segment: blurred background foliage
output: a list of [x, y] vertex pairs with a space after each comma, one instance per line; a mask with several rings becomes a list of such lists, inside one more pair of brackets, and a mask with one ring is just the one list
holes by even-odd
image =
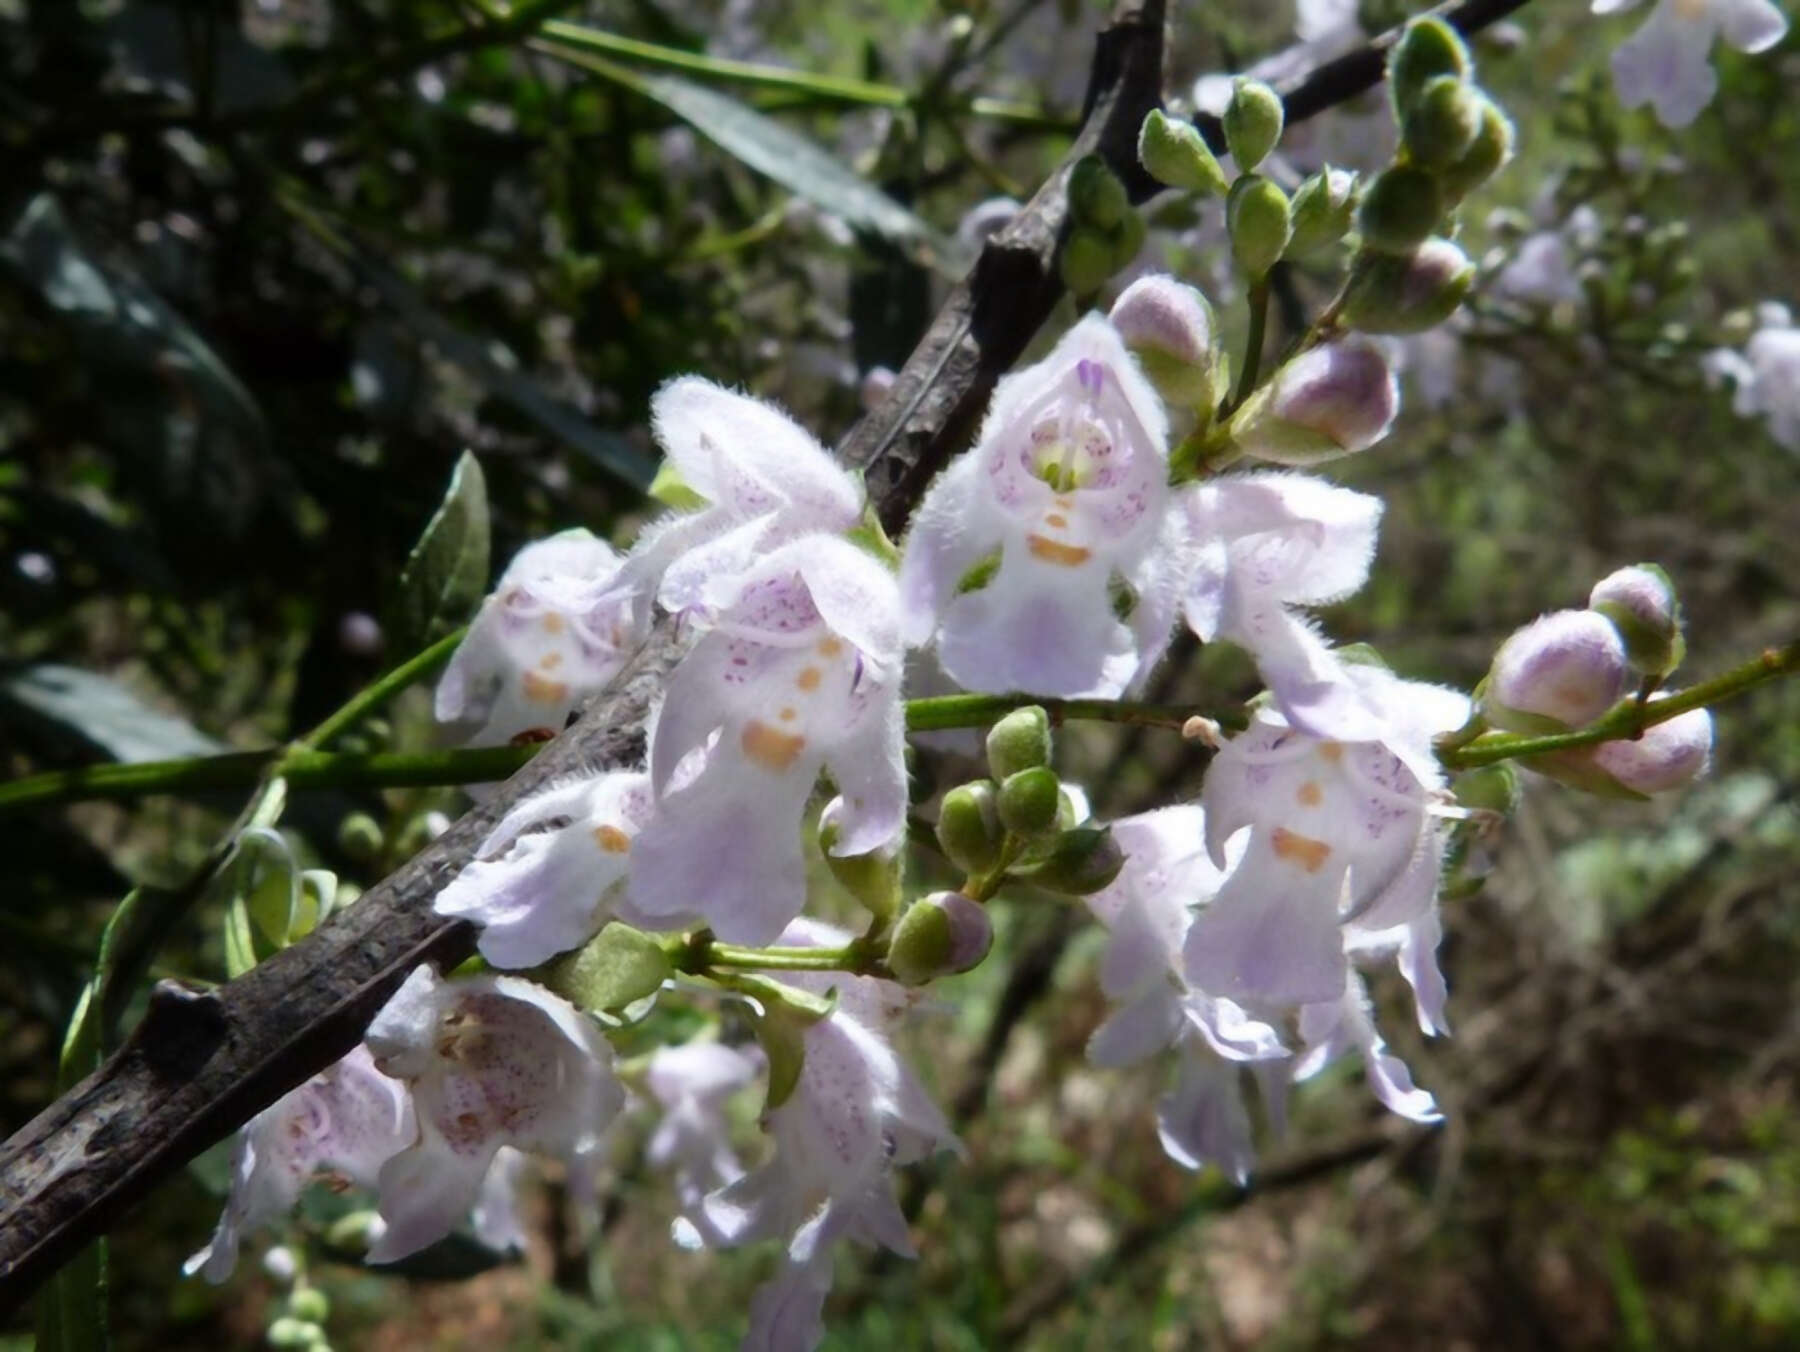
[[[1101, 12], [1091, 0], [516, 0], [516, 11], [453, 0], [0, 0], [0, 772], [268, 745], [304, 730], [403, 652], [382, 649], [397, 573], [465, 447], [484, 467], [497, 567], [525, 540], [577, 523], [626, 538], [646, 511], [648, 394], [672, 374], [694, 370], [784, 401], [829, 441], [856, 416], [865, 373], [901, 362], [975, 241], [958, 224], [986, 198], [1028, 195], [1067, 143]], [[1248, 1193], [1169, 1165], [1154, 1140], [1155, 1074], [1097, 1074], [1081, 1052], [1100, 1015], [1092, 936], [1066, 910], [1005, 902], [995, 958], [945, 989], [922, 1063], [971, 1147], [911, 1187], [920, 1262], [843, 1262], [832, 1346], [1791, 1347], [1800, 1342], [1799, 1013], [1800, 688], [1765, 688], [1724, 711], [1712, 780], [1666, 803], [1608, 806], [1538, 783], [1505, 833], [1477, 849], [1447, 918], [1454, 1040], [1398, 1046], [1450, 1115], [1431, 1133], [1386, 1120], [1344, 1076], [1308, 1088]], [[1484, 79], [1519, 121], [1521, 156], [1465, 223], [1491, 279], [1460, 342], [1408, 347], [1409, 410], [1392, 439], [1341, 473], [1389, 502], [1374, 582], [1328, 621], [1414, 675], [1471, 685], [1505, 633], [1638, 558], [1665, 563], [1688, 605], [1692, 676], [1709, 675], [1800, 628], [1796, 459], [1703, 386], [1696, 362], [1758, 300], [1800, 301], [1799, 51], [1717, 56], [1721, 97], [1678, 139], [1615, 106], [1604, 59], [1626, 28], [1540, 2], [1478, 44]], [[341, 1347], [730, 1347], [771, 1253], [684, 1256], [669, 1244], [667, 1185], [645, 1174], [628, 1130], [592, 1242], [583, 1244], [552, 1179], [534, 1197], [531, 1253], [465, 1280], [383, 1277], [309, 1249]], [[58, 1043], [107, 917], [132, 884], [179, 885], [239, 805], [218, 796], [0, 815], [0, 1127], [12, 1131], [53, 1097]], [[113, 1318], [120, 1347], [255, 1346], [280, 1294], [249, 1260], [220, 1292], [176, 1274], [213, 1222], [221, 1179], [216, 1153], [133, 1215], [111, 1245]], [[311, 858], [366, 886], [415, 848], [454, 792], [304, 795], [288, 821]], [[1105, 814], [1149, 807], [1199, 782], [1178, 738], [1086, 731], [1065, 743]], [[1288, 6], [1236, 1], [1174, 6], [1169, 91], [1291, 43]], [[1143, 266], [1172, 265], [1209, 288], [1234, 324], [1215, 206], [1157, 208]], [[1291, 133], [1296, 161], [1378, 164], [1384, 150], [1377, 97]], [[1180, 646], [1154, 697], [1251, 693], [1245, 660]], [[209, 901], [176, 928], [156, 972], [221, 979], [220, 907]], [[1523, 298], [1500, 280], [1525, 239], [1548, 230], [1567, 239], [1571, 284]], [[428, 703], [419, 691], [361, 734], [370, 745], [429, 745]], [[1325, 268], [1284, 282], [1289, 326], [1329, 294]], [[381, 844], [349, 849], [336, 827], [354, 809], [379, 818]], [[1371, 32], [1408, 7], [1365, 2]], [[331, 1217], [315, 1207], [296, 1234], [318, 1240]]]

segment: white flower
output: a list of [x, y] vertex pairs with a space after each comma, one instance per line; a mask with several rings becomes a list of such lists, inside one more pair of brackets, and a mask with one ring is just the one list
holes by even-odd
[[1215, 862], [1224, 866], [1226, 841], [1248, 827], [1244, 853], [1214, 900], [1196, 920], [1186, 940], [1186, 976], [1194, 985], [1252, 1006], [1306, 1004], [1341, 1000], [1347, 971], [1345, 922], [1373, 931], [1409, 925], [1433, 913], [1445, 839], [1434, 810], [1444, 782], [1431, 753], [1431, 735], [1461, 725], [1469, 707], [1463, 697], [1366, 667], [1351, 670], [1372, 713], [1386, 715], [1389, 731], [1381, 738], [1352, 742], [1321, 739], [1296, 730], [1278, 713], [1266, 710], [1218, 753], [1205, 782], [1206, 840]]
[[463, 730], [466, 745], [498, 745], [528, 733], [560, 733], [571, 713], [612, 679], [643, 635], [634, 619], [631, 599], [618, 590], [619, 555], [585, 529], [567, 530], [522, 549], [506, 569], [495, 592], [487, 598], [446, 668], [435, 691], [436, 719]]
[[471, 1226], [478, 1241], [486, 1247], [498, 1253], [523, 1252], [527, 1245], [524, 1223], [520, 1213], [518, 1193], [529, 1159], [522, 1151], [504, 1145], [497, 1153], [484, 1178], [470, 1217]]
[[1362, 734], [1360, 703], [1344, 663], [1293, 606], [1325, 604], [1350, 595], [1366, 582], [1382, 510], [1381, 500], [1310, 476], [1275, 471], [1218, 478], [1185, 491], [1177, 501], [1186, 529], [1191, 562], [1183, 607], [1188, 624], [1203, 641], [1228, 640], [1247, 648], [1256, 659], [1260, 673], [1290, 721], [1312, 730], [1340, 736]]
[[[828, 769], [842, 799], [837, 855], [860, 855], [892, 843], [904, 828], [906, 796], [898, 598], [893, 578], [871, 556], [841, 539], [813, 535], [780, 548], [743, 577], [711, 588], [705, 602], [716, 623], [673, 672], [651, 741], [651, 774], [659, 801], [633, 846], [628, 900], [648, 917], [699, 914], [727, 943], [767, 944], [800, 912], [806, 893], [799, 825], [820, 768]], [[704, 766], [685, 784], [675, 783], [677, 766], [704, 747]]]
[[[908, 642], [921, 646], [935, 637], [943, 669], [966, 689], [1055, 695], [1117, 695], [1149, 669], [1168, 641], [1174, 594], [1166, 550], [1159, 549], [1166, 501], [1167, 423], [1161, 402], [1105, 317], [1091, 314], [1068, 332], [1045, 359], [999, 382], [977, 446], [931, 484], [907, 538], [900, 572]], [[1128, 626], [1117, 618], [1115, 584], [1130, 588], [1134, 601]]]
[[[1632, 109], [1650, 103], [1663, 125], [1676, 129], [1691, 124], [1714, 96], [1718, 82], [1709, 60], [1714, 39], [1720, 37], [1739, 52], [1758, 53], [1776, 45], [1786, 33], [1787, 22], [1780, 8], [1769, 0], [1658, 0], [1648, 20], [1612, 54], [1614, 84], [1622, 105]], [[1603, 15], [1634, 8], [1640, 0], [1593, 0], [1592, 11]]]
[[1735, 384], [1734, 411], [1740, 416], [1765, 416], [1771, 438], [1789, 450], [1800, 451], [1800, 328], [1794, 325], [1786, 308], [1778, 305], [1759, 306], [1761, 327], [1751, 336], [1742, 354], [1726, 348], [1710, 354], [1702, 362], [1710, 377], [1728, 376]]
[[679, 613], [704, 603], [710, 581], [742, 575], [762, 556], [797, 537], [811, 532], [844, 533], [858, 525], [866, 495], [859, 480], [838, 465], [816, 439], [775, 406], [691, 375], [673, 380], [658, 391], [651, 404], [654, 434], [685, 485], [707, 503], [701, 510], [667, 517], [644, 532], [624, 565], [621, 581], [640, 594], [654, 594], [665, 609]]
[[1297, 1083], [1311, 1077], [1340, 1055], [1354, 1051], [1361, 1056], [1370, 1088], [1387, 1109], [1412, 1121], [1428, 1125], [1443, 1119], [1431, 1093], [1415, 1086], [1406, 1064], [1389, 1052], [1373, 1022], [1372, 1009], [1362, 979], [1353, 969], [1346, 973], [1343, 991], [1337, 999], [1308, 1005], [1299, 1012], [1300, 1035], [1306, 1049], [1292, 1076]]
[[255, 1229], [289, 1212], [307, 1181], [320, 1169], [359, 1186], [374, 1186], [381, 1166], [413, 1141], [413, 1110], [404, 1086], [380, 1072], [360, 1045], [338, 1062], [290, 1092], [250, 1120], [241, 1130], [233, 1152], [231, 1193], [210, 1244], [185, 1262], [185, 1273], [201, 1272], [209, 1283], [223, 1283], [233, 1270], [241, 1240]]
[[547, 789], [516, 804], [483, 841], [474, 858], [434, 900], [438, 914], [469, 919], [482, 927], [477, 947], [489, 962], [500, 968], [528, 968], [588, 941], [610, 917], [643, 922], [622, 896], [634, 839], [651, 815], [653, 800], [648, 773], [617, 771]]
[[1216, 999], [1187, 982], [1183, 949], [1195, 908], [1208, 904], [1224, 882], [1224, 872], [1207, 857], [1202, 809], [1183, 804], [1113, 822], [1114, 837], [1126, 854], [1126, 864], [1112, 884], [1087, 899], [1090, 908], [1112, 934], [1100, 966], [1101, 990], [1119, 1006], [1089, 1041], [1088, 1059], [1102, 1066], [1130, 1065], [1172, 1047], [1181, 1053], [1175, 1088], [1158, 1103], [1159, 1136], [1168, 1156], [1189, 1169], [1211, 1162], [1241, 1182], [1255, 1159], [1237, 1071], [1245, 1063], [1279, 1069], [1289, 1055], [1274, 1027], [1229, 999]]
[[[753, 1298], [745, 1347], [783, 1352], [814, 1347], [823, 1335], [821, 1309], [831, 1283], [832, 1244], [843, 1237], [912, 1257], [915, 1251], [892, 1189], [892, 1170], [942, 1150], [961, 1150], [946, 1120], [888, 1042], [889, 1025], [912, 1001], [895, 983], [838, 974], [779, 973], [781, 980], [822, 991], [834, 986], [840, 995], [837, 1010], [805, 1031], [803, 1065], [793, 1094], [765, 1118], [776, 1152], [766, 1164], [707, 1197], [703, 1209], [707, 1242], [724, 1248], [775, 1236], [787, 1240], [787, 1263]], [[802, 920], [782, 934], [783, 943], [817, 945], [843, 942], [848, 936]]]
[[[680, 1210], [690, 1223], [704, 1224], [703, 1196], [738, 1179], [745, 1172], [731, 1144], [726, 1107], [729, 1100], [753, 1081], [764, 1060], [757, 1049], [742, 1050], [711, 1042], [694, 1042], [657, 1049], [651, 1056], [646, 1074], [647, 1089], [663, 1113], [647, 1144], [645, 1153], [652, 1166], [672, 1171]], [[695, 1233], [695, 1242], [704, 1242], [705, 1237]]]
[[365, 1039], [377, 1069], [404, 1082], [411, 1091], [417, 1126], [416, 1141], [380, 1167], [379, 1210], [386, 1227], [368, 1251], [370, 1262], [392, 1262], [443, 1238], [477, 1203], [498, 1151], [505, 1146], [575, 1159], [591, 1151], [624, 1102], [624, 1091], [613, 1076], [611, 1050], [590, 1021], [566, 1002], [530, 982], [505, 976], [477, 976], [445, 981], [428, 965], [416, 969], [371, 1023]]

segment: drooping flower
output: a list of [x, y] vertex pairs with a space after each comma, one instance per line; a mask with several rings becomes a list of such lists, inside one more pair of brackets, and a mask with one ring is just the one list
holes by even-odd
[[1185, 528], [1190, 569], [1182, 607], [1189, 626], [1204, 642], [1223, 639], [1248, 648], [1284, 713], [1298, 726], [1326, 735], [1355, 738], [1369, 733], [1368, 719], [1346, 666], [1295, 607], [1329, 603], [1350, 595], [1365, 583], [1375, 548], [1381, 500], [1308, 476], [1276, 471], [1222, 477], [1187, 490], [1177, 500]]
[[[1681, 128], [1691, 124], [1712, 100], [1719, 80], [1709, 61], [1714, 40], [1722, 37], [1728, 45], [1745, 53], [1758, 53], [1773, 47], [1786, 34], [1787, 22], [1779, 6], [1768, 0], [1658, 0], [1648, 20], [1613, 52], [1611, 62], [1616, 92], [1625, 108], [1653, 105], [1658, 118], [1666, 127]], [[1635, 9], [1640, 0], [1593, 0], [1592, 11], [1600, 15]]]
[[[628, 900], [647, 917], [699, 914], [727, 942], [767, 944], [799, 913], [806, 894], [800, 827], [804, 808], [821, 768], [828, 770], [842, 799], [833, 854], [865, 854], [895, 841], [904, 826], [906, 796], [898, 597], [893, 578], [869, 554], [835, 537], [810, 536], [779, 548], [744, 576], [723, 581], [706, 595], [714, 624], [670, 677], [651, 743], [651, 773], [658, 804], [633, 845]], [[676, 783], [677, 766], [702, 751], [705, 764], [687, 782]]]
[[[838, 973], [783, 973], [780, 980], [819, 991], [837, 989], [838, 1008], [804, 1032], [804, 1061], [793, 1093], [765, 1117], [776, 1151], [767, 1163], [705, 1198], [703, 1239], [718, 1247], [730, 1247], [767, 1238], [785, 1239], [788, 1257], [780, 1272], [753, 1296], [745, 1348], [784, 1352], [813, 1348], [823, 1337], [822, 1306], [830, 1288], [833, 1245], [844, 1238], [909, 1256], [915, 1254], [904, 1217], [893, 1194], [892, 1170], [942, 1150], [961, 1150], [947, 1122], [889, 1042], [890, 1028], [911, 1002], [901, 987], [878, 979]], [[814, 946], [846, 942], [849, 936], [813, 922], [799, 921], [782, 935], [782, 943]]]
[[465, 745], [498, 745], [525, 735], [560, 732], [573, 711], [610, 681], [643, 636], [629, 597], [619, 590], [620, 558], [611, 547], [584, 529], [568, 530], [523, 548], [506, 569], [495, 592], [487, 598], [439, 680], [435, 697], [435, 718], [462, 731]]
[[692, 1224], [705, 1222], [702, 1201], [707, 1193], [736, 1181], [745, 1172], [731, 1144], [726, 1105], [731, 1098], [754, 1080], [763, 1060], [755, 1048], [745, 1050], [712, 1042], [694, 1042], [657, 1049], [651, 1056], [646, 1075], [647, 1089], [663, 1113], [646, 1146], [646, 1157], [654, 1167], [673, 1171], [676, 1194], [682, 1216]]
[[1787, 308], [1774, 303], [1757, 307], [1760, 325], [1741, 352], [1723, 348], [1702, 359], [1709, 378], [1728, 377], [1735, 383], [1733, 409], [1740, 417], [1765, 416], [1771, 438], [1789, 450], [1800, 451], [1800, 326], [1795, 325]]
[[1240, 1068], [1249, 1064], [1280, 1077], [1288, 1054], [1275, 1028], [1230, 999], [1217, 999], [1188, 983], [1183, 948], [1195, 908], [1202, 908], [1215, 897], [1226, 875], [1207, 855], [1202, 809], [1185, 804], [1115, 821], [1111, 828], [1127, 859], [1114, 883], [1087, 898], [1089, 908], [1111, 933], [1100, 967], [1100, 987], [1117, 1008], [1091, 1037], [1088, 1058], [1100, 1066], [1130, 1065], [1171, 1048], [1179, 1052], [1176, 1084], [1158, 1105], [1159, 1137], [1169, 1157], [1191, 1169], [1212, 1162], [1240, 1182], [1247, 1177], [1255, 1156], [1240, 1085]]
[[805, 533], [846, 533], [859, 522], [866, 494], [859, 480], [840, 467], [814, 437], [776, 406], [690, 375], [668, 382], [652, 399], [653, 432], [686, 487], [706, 503], [697, 510], [673, 515], [647, 528], [625, 562], [620, 581], [637, 596], [654, 595], [666, 610], [681, 612], [702, 604], [713, 579], [730, 579], [748, 571], [761, 557]]
[[187, 1260], [184, 1269], [218, 1285], [231, 1275], [242, 1239], [255, 1229], [289, 1212], [307, 1181], [320, 1171], [360, 1186], [373, 1187], [383, 1164], [410, 1144], [415, 1133], [411, 1101], [403, 1084], [378, 1071], [365, 1047], [358, 1046], [338, 1062], [282, 1097], [242, 1127], [233, 1152], [231, 1193], [210, 1244]]
[[427, 964], [415, 970], [370, 1025], [365, 1039], [377, 1070], [404, 1082], [411, 1093], [417, 1124], [416, 1140], [382, 1164], [379, 1175], [379, 1210], [386, 1227], [370, 1248], [369, 1261], [385, 1262], [404, 1257], [443, 1237], [475, 1206], [498, 1151], [505, 1145], [573, 1160], [590, 1151], [624, 1103], [624, 1092], [613, 1074], [611, 1050], [590, 1020], [545, 989], [518, 978], [484, 975], [445, 980]]
[[433, 901], [438, 914], [468, 919], [483, 927], [477, 944], [484, 958], [500, 968], [526, 968], [585, 943], [613, 915], [638, 925], [645, 920], [630, 907], [622, 888], [629, 869], [633, 839], [652, 815], [653, 800], [648, 773], [615, 770], [548, 789], [517, 803], [481, 844], [475, 857]]
[[1092, 314], [1069, 331], [1045, 359], [999, 382], [976, 448], [942, 473], [927, 492], [906, 541], [900, 576], [908, 642], [920, 647], [934, 639], [945, 672], [967, 689], [1055, 695], [1117, 695], [1149, 669], [1166, 644], [1173, 615], [1173, 577], [1162, 542], [1167, 470], [1167, 422], [1160, 400], [1106, 319]]
[[1360, 666], [1350, 670], [1372, 712], [1386, 715], [1389, 730], [1381, 737], [1347, 743], [1299, 732], [1277, 711], [1265, 710], [1214, 759], [1203, 792], [1207, 844], [1215, 862], [1224, 865], [1226, 842], [1240, 830], [1248, 830], [1242, 857], [1186, 938], [1186, 976], [1201, 989], [1254, 1006], [1318, 1004], [1342, 999], [1348, 967], [1344, 923], [1379, 931], [1406, 925], [1433, 913], [1445, 844], [1436, 803], [1445, 783], [1431, 751], [1431, 736], [1462, 725], [1469, 705], [1461, 695]]
[[1432, 1094], [1416, 1086], [1406, 1064], [1390, 1052], [1375, 1025], [1372, 1007], [1361, 976], [1353, 969], [1348, 969], [1339, 999], [1306, 1005], [1299, 1013], [1300, 1036], [1305, 1049], [1292, 1074], [1295, 1082], [1303, 1082], [1343, 1055], [1355, 1051], [1363, 1060], [1366, 1078], [1377, 1099], [1391, 1111], [1416, 1123], [1431, 1124], [1443, 1119]]

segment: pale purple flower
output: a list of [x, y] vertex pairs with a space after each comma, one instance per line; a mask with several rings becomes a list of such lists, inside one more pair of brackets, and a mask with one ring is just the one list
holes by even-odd
[[478, 847], [475, 858], [437, 895], [433, 905], [438, 914], [470, 920], [481, 926], [478, 950], [494, 967], [529, 968], [585, 943], [612, 916], [642, 925], [648, 920], [631, 908], [622, 888], [629, 871], [633, 839], [650, 819], [654, 801], [647, 772], [613, 771], [549, 788], [517, 803]]
[[[828, 770], [842, 800], [837, 855], [860, 855], [890, 844], [903, 831], [906, 805], [899, 608], [894, 579], [870, 555], [839, 538], [813, 536], [790, 542], [743, 575], [714, 586], [704, 602], [715, 623], [670, 677], [651, 743], [651, 775], [658, 799], [650, 820], [633, 843], [628, 899], [642, 915], [665, 918], [698, 914], [728, 943], [767, 944], [800, 912], [807, 890], [799, 826], [820, 769]], [[675, 781], [678, 765], [700, 753], [705, 764], [685, 783]]]
[[500, 1148], [508, 1146], [573, 1160], [591, 1151], [624, 1102], [624, 1091], [613, 1074], [611, 1050], [592, 1021], [555, 995], [523, 979], [486, 975], [445, 980], [427, 964], [416, 969], [370, 1024], [365, 1040], [378, 1070], [404, 1082], [412, 1095], [418, 1139], [380, 1167], [378, 1209], [386, 1226], [369, 1251], [370, 1262], [393, 1262], [442, 1238], [481, 1200], [483, 1186]]
[[525, 734], [561, 732], [570, 714], [611, 680], [643, 636], [630, 598], [618, 590], [620, 559], [610, 546], [583, 529], [565, 531], [522, 549], [505, 571], [495, 592], [486, 599], [440, 679], [435, 696], [435, 718], [459, 730], [464, 745], [499, 745]]
[[[707, 1193], [736, 1181], [745, 1172], [731, 1144], [727, 1106], [729, 1100], [752, 1083], [764, 1061], [758, 1048], [742, 1049], [711, 1042], [694, 1042], [657, 1049], [650, 1057], [645, 1084], [662, 1114], [646, 1145], [646, 1155], [652, 1167], [672, 1171], [680, 1213], [692, 1223], [705, 1223], [702, 1202]], [[697, 1233], [694, 1242], [705, 1242]]]
[[470, 1215], [470, 1224], [476, 1238], [482, 1245], [497, 1253], [520, 1253], [527, 1247], [526, 1231], [520, 1209], [519, 1191], [528, 1165], [528, 1158], [522, 1151], [504, 1145], [497, 1153], [485, 1176]]
[[1771, 438], [1789, 450], [1800, 451], [1800, 327], [1794, 326], [1788, 309], [1775, 303], [1758, 307], [1761, 324], [1741, 352], [1722, 348], [1702, 360], [1709, 377], [1729, 376], [1735, 387], [1733, 409], [1740, 417], [1765, 416]]
[[837, 464], [816, 439], [776, 406], [691, 375], [666, 383], [652, 399], [653, 432], [685, 486], [707, 502], [703, 509], [669, 516], [647, 528], [625, 561], [620, 583], [639, 596], [653, 594], [665, 609], [678, 613], [703, 604], [712, 580], [728, 580], [749, 570], [762, 556], [798, 537], [813, 532], [844, 533], [858, 525], [866, 498], [860, 481]]
[[[1714, 40], [1720, 38], [1739, 51], [1756, 54], [1772, 47], [1786, 34], [1787, 21], [1780, 7], [1769, 0], [1657, 0], [1649, 19], [1613, 52], [1611, 64], [1618, 98], [1628, 109], [1650, 104], [1665, 127], [1678, 128], [1690, 125], [1713, 98], [1719, 82], [1709, 60]], [[1601, 15], [1635, 8], [1640, 0], [1593, 0], [1592, 11]]]
[[[1160, 400], [1106, 318], [1092, 314], [1069, 331], [1045, 359], [1001, 380], [976, 446], [931, 484], [907, 537], [900, 575], [908, 642], [920, 646], [934, 640], [944, 670], [964, 688], [988, 691], [1022, 690], [1047, 695], [1118, 695], [1149, 669], [1166, 645], [1173, 618], [1174, 574], [1162, 544], [1167, 471], [1167, 421]], [[1114, 587], [1122, 582], [1136, 599], [1127, 624], [1117, 617]]]
[[341, 1060], [293, 1090], [251, 1119], [240, 1131], [233, 1153], [231, 1193], [210, 1244], [185, 1262], [186, 1273], [201, 1272], [209, 1283], [222, 1283], [231, 1275], [242, 1239], [257, 1228], [290, 1212], [307, 1181], [319, 1172], [361, 1187], [374, 1187], [383, 1164], [411, 1144], [415, 1133], [412, 1105], [404, 1085], [379, 1071], [365, 1048], [358, 1046]]
[[[904, 1217], [893, 1195], [892, 1170], [940, 1151], [961, 1149], [945, 1118], [889, 1044], [889, 1027], [912, 1002], [899, 986], [872, 978], [820, 973], [778, 973], [781, 980], [810, 989], [839, 991], [836, 1011], [805, 1030], [803, 1067], [792, 1095], [764, 1118], [776, 1150], [769, 1162], [705, 1198], [704, 1225], [694, 1228], [711, 1246], [726, 1247], [777, 1237], [787, 1243], [787, 1262], [753, 1297], [745, 1348], [782, 1352], [813, 1348], [823, 1336], [822, 1306], [831, 1284], [832, 1244], [845, 1238], [911, 1257], [914, 1252]], [[785, 944], [839, 944], [849, 937], [812, 922], [800, 921], [781, 935]]]
[[1264, 710], [1214, 758], [1203, 791], [1207, 845], [1216, 864], [1226, 865], [1226, 841], [1248, 829], [1241, 858], [1186, 937], [1186, 977], [1203, 990], [1254, 1007], [1318, 1003], [1342, 998], [1347, 969], [1345, 924], [1378, 931], [1411, 924], [1433, 913], [1444, 848], [1439, 806], [1445, 783], [1431, 751], [1431, 736], [1462, 724], [1468, 701], [1450, 691], [1398, 679], [1374, 667], [1350, 669], [1372, 714], [1385, 717], [1389, 730], [1379, 738], [1350, 742], [1319, 738], [1297, 730], [1279, 712]]
[[1307, 1005], [1299, 1013], [1300, 1036], [1305, 1049], [1292, 1075], [1296, 1083], [1308, 1079], [1343, 1054], [1354, 1053], [1361, 1057], [1369, 1086], [1380, 1102], [1395, 1114], [1425, 1125], [1443, 1120], [1432, 1094], [1415, 1086], [1408, 1066], [1389, 1051], [1374, 1024], [1372, 1008], [1361, 977], [1353, 969], [1345, 973], [1343, 989], [1336, 999]]
[[1365, 583], [1374, 552], [1382, 504], [1379, 499], [1309, 476], [1276, 471], [1221, 477], [1185, 490], [1176, 501], [1185, 528], [1190, 569], [1182, 606], [1189, 627], [1204, 641], [1230, 640], [1249, 650], [1283, 711], [1300, 726], [1337, 735], [1360, 735], [1366, 729], [1332, 716], [1347, 699], [1360, 719], [1355, 689], [1343, 663], [1295, 607], [1330, 603], [1350, 595]]

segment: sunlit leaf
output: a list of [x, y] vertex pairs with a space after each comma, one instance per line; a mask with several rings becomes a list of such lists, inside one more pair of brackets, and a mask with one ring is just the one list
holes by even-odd
[[390, 643], [399, 651], [416, 651], [468, 620], [486, 592], [490, 554], [489, 515], [484, 476], [476, 458], [465, 450], [457, 464], [444, 499], [422, 533], [401, 573], [388, 630]]

